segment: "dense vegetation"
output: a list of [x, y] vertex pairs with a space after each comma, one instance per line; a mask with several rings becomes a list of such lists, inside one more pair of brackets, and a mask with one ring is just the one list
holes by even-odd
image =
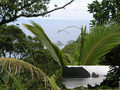
[[91, 24], [94, 25], [102, 24], [107, 23], [110, 21], [114, 21], [112, 22], [111, 23], [115, 22], [114, 23], [114, 24], [118, 24], [119, 26], [120, 20], [119, 21], [120, 13], [120, 1], [118, 0], [102, 0], [100, 3], [98, 0], [94, 0], [91, 4], [88, 4], [88, 11], [93, 14], [93, 18], [95, 19], [91, 20]]
[[[101, 29], [102, 26], [100, 26], [96, 29], [91, 29], [91, 32], [87, 34], [86, 38], [89, 40], [91, 42], [85, 46], [88, 46], [90, 49], [90, 45], [93, 45], [93, 47], [90, 52], [91, 53], [89, 53], [89, 49], [85, 49], [89, 54], [89, 57], [92, 56], [90, 62], [88, 60], [86, 64], [88, 63], [90, 65], [94, 64], [95, 62], [98, 66], [99, 64], [102, 65], [110, 65], [110, 70], [107, 75], [107, 78], [102, 82], [100, 86], [98, 85], [97, 85], [94, 87], [93, 87], [89, 85], [88, 86], [89, 89], [96, 89], [103, 88], [103, 89], [107, 88], [111, 89], [109, 88], [114, 88], [114, 89], [118, 88], [119, 84], [120, 70], [119, 72], [120, 68], [119, 62], [120, 64], [119, 57], [119, 52], [117, 44], [116, 47], [111, 50], [110, 48], [107, 53], [103, 53], [105, 54], [101, 57], [100, 53], [102, 50], [102, 55], [105, 48], [105, 46], [107, 46], [106, 48], [108, 48], [109, 44], [108, 43], [111, 43], [116, 40], [110, 40], [110, 38], [114, 38], [112, 37], [111, 37], [108, 39], [105, 38], [113, 35], [113, 33], [108, 35], [108, 36], [106, 34], [105, 37], [104, 37], [101, 38], [102, 34], [103, 35], [105, 34], [103, 34], [99, 32], [104, 32], [104, 33], [108, 30], [109, 34], [111, 29], [115, 31], [116, 29], [119, 33], [120, 29], [120, 27], [119, 26], [115, 26], [113, 25], [108, 27], [107, 28], [109, 28], [109, 29], [106, 29], [106, 26], [105, 25], [103, 29], [102, 27]], [[81, 40], [80, 36], [76, 41], [72, 43], [65, 46], [66, 47], [62, 49], [63, 53], [66, 57], [66, 59], [73, 60], [75, 60], [77, 62], [79, 58], [79, 54], [78, 52], [76, 53], [77, 50], [80, 50], [78, 46], [79, 45], [80, 45], [79, 41], [81, 41]], [[99, 39], [99, 41], [95, 43], [95, 44], [94, 46], [92, 42], [94, 41], [95, 38], [95, 40], [96, 42], [98, 37]], [[93, 40], [91, 35], [91, 37], [88, 36], [92, 34], [91, 33], [94, 33], [93, 36], [94, 38]], [[100, 54], [100, 58], [96, 58], [98, 54], [98, 57]], [[117, 49], [118, 52], [114, 51]], [[95, 33], [98, 33], [100, 34], [96, 34], [95, 36]], [[84, 51], [84, 47], [83, 45], [83, 49]], [[92, 39], [89, 39], [87, 38], [91, 38]], [[87, 40], [84, 41], [87, 42]], [[108, 45], [106, 45], [104, 44], [108, 44]], [[97, 50], [98, 48], [99, 50], [99, 51]], [[69, 54], [70, 56], [70, 57], [68, 56]], [[72, 59], [69, 58], [71, 57]], [[66, 54], [67, 52], [67, 56]], [[71, 64], [73, 64], [72, 62]], [[113, 28], [115, 29], [112, 29]]]
[[[88, 5], [88, 9], [89, 9], [88, 11], [93, 14], [94, 20], [91, 20], [91, 24], [94, 26], [97, 25], [102, 25], [100, 24], [107, 25], [120, 25], [120, 7], [119, 5], [120, 1], [118, 0], [104, 0], [101, 2], [99, 2], [97, 0], [93, 1], [93, 3], [89, 4]], [[107, 77], [107, 79], [101, 84], [103, 85], [110, 86], [108, 87], [113, 87], [117, 85], [118, 87], [118, 83], [120, 75], [119, 71], [120, 69], [120, 58], [119, 60], [120, 54], [120, 45], [118, 45], [105, 55], [101, 58], [101, 62], [98, 64], [110, 65], [111, 69], [108, 74]], [[99, 12], [100, 11], [102, 12]]]
[[[85, 29], [81, 28], [81, 35], [76, 42], [72, 42], [77, 45], [77, 51], [76, 49], [78, 60], [75, 61], [75, 59], [71, 54], [70, 56], [66, 49], [63, 54], [59, 48], [51, 42], [45, 33], [41, 26], [40, 26], [34, 22], [32, 22], [32, 25], [24, 24], [23, 25], [32, 32], [35, 36], [34, 38], [29, 36], [26, 36], [22, 31], [22, 30], [17, 27], [12, 25], [8, 26], [3, 26], [1, 31], [4, 33], [2, 37], [4, 37], [4, 42], [7, 40], [10, 42], [6, 43], [3, 44], [9, 44], [15, 48], [8, 49], [10, 48], [5, 48], [0, 50], [4, 52], [1, 55], [1, 57], [5, 57], [1, 59], [1, 64], [4, 71], [4, 68], [6, 72], [2, 72], [1, 77], [2, 89], [4, 85], [8, 86], [6, 87], [11, 89], [15, 88], [19, 88], [18, 87], [14, 87], [14, 84], [18, 84], [15, 82], [17, 82], [21, 83], [21, 87], [22, 88], [26, 89], [33, 88], [33, 89], [38, 88], [55, 88], [57, 89], [62, 88], [60, 89], [65, 88], [62, 86], [61, 79], [62, 75], [63, 67], [69, 64], [73, 64], [71, 65], [78, 64], [76, 65], [81, 64], [81, 65], [88, 64], [88, 65], [101, 63], [100, 62], [100, 57], [105, 55], [108, 51], [117, 45], [120, 44], [120, 27], [118, 26], [111, 26], [107, 27], [105, 26], [101, 26], [91, 29], [91, 33], [86, 33], [86, 27]], [[44, 85], [43, 81], [44, 82], [43, 78], [41, 78], [37, 79], [37, 74], [41, 74], [42, 72], [42, 77], [45, 77], [48, 79], [49, 84]], [[19, 52], [22, 57], [16, 59], [22, 59], [24, 60], [9, 59], [5, 58], [8, 56], [10, 59], [10, 57], [17, 58], [13, 56], [19, 55]], [[19, 37], [19, 33], [21, 38], [16, 38], [15, 36], [12, 40], [9, 38], [13, 38], [14, 35], [11, 34], [15, 32], [16, 32], [18, 33], [17, 37]], [[23, 79], [25, 83], [28, 81], [29, 85], [28, 86], [28, 82], [24, 87], [22, 83]], [[7, 33], [11, 28], [12, 26], [12, 33]], [[23, 66], [21, 70], [20, 71], [16, 70], [21, 67], [21, 64]], [[4, 74], [6, 73], [11, 73], [6, 77], [3, 76], [5, 76]], [[31, 75], [36, 79], [31, 79], [29, 82]], [[23, 36], [24, 36], [24, 40], [20, 41], [22, 37]], [[82, 55], [81, 57], [81, 52], [78, 51], [82, 49]], [[118, 84], [119, 79], [116, 80], [118, 81], [114, 85]], [[22, 54], [23, 55], [25, 56], [23, 58]], [[6, 83], [6, 79], [7, 77], [7, 82]], [[19, 48], [19, 44], [20, 42], [20, 46]], [[14, 45], [16, 46], [18, 47], [14, 47]], [[67, 60], [64, 58], [68, 58]], [[108, 75], [112, 75], [114, 74], [110, 74]], [[16, 76], [16, 78], [12, 77]], [[14, 79], [14, 81], [10, 80]], [[16, 30], [21, 31], [19, 32]], [[43, 48], [46, 47], [47, 49]], [[115, 78], [117, 78], [116, 75]], [[16, 79], [17, 77], [18, 81]], [[103, 48], [104, 45], [104, 50]], [[13, 51], [15, 50], [16, 52]], [[24, 66], [26, 65], [27, 67]], [[18, 72], [18, 71], [19, 71], [19, 75]], [[20, 80], [18, 79], [21, 78]]]
[[[21, 59], [32, 64], [32, 65], [36, 66], [41, 69], [49, 76], [52, 76], [50, 75], [54, 74], [53, 70], [55, 71], [60, 68], [59, 67], [58, 65], [55, 61], [51, 60], [53, 59], [50, 55], [46, 49], [45, 50], [43, 45], [36, 37], [26, 36], [19, 27], [12, 25], [6, 26], [8, 25], [2, 25], [0, 28], [0, 53], [1, 51], [0, 56], [2, 58], [10, 58]], [[14, 83], [11, 78], [5, 76], [7, 73], [5, 75], [4, 71], [1, 75], [1, 80], [2, 86], [6, 85], [9, 88], [13, 83], [13, 86], [16, 82]], [[40, 83], [40, 80], [34, 79], [36, 80], [31, 80], [29, 84], [30, 85], [27, 85], [26, 89], [33, 88], [33, 89], [39, 87], [36, 85]], [[26, 74], [22, 73], [22, 75], [17, 79], [21, 78], [21, 80], [19, 81], [25, 82], [24, 85], [28, 79], [30, 79], [31, 74], [27, 72]], [[12, 88], [14, 87], [15, 89], [15, 86], [14, 86], [10, 88], [14, 89]], [[56, 67], [56, 68], [53, 67], [57, 66]], [[3, 78], [8, 78], [6, 79]], [[26, 79], [25, 81], [23, 80]]]
[[[78, 59], [81, 59], [73, 62], [70, 60], [76, 60], [72, 57], [69, 57], [68, 61], [65, 60], [63, 56], [66, 55], [64, 51], [64, 55], [62, 55], [62, 53], [49, 39], [46, 35], [41, 27], [37, 24], [33, 22], [32, 23], [33, 25], [24, 24], [24, 26], [28, 29], [38, 37], [43, 43], [46, 47], [50, 53], [54, 58], [54, 59], [60, 66], [61, 67], [59, 75], [62, 75], [62, 70], [64, 66], [69, 64], [70, 61], [73, 66], [74, 62], [77, 62], [78, 65], [80, 63], [81, 65], [88, 64], [88, 65], [97, 64], [100, 62], [100, 57], [104, 55], [111, 49], [116, 46], [120, 43], [120, 34], [119, 36], [120, 32], [120, 27], [116, 25], [117, 26], [99, 26], [92, 29], [91, 28], [91, 32], [87, 34], [85, 34], [86, 28], [84, 30], [82, 27], [81, 32], [82, 35], [79, 38], [79, 42], [77, 44], [81, 46], [79, 47], [78, 48], [79, 51], [82, 45], [82, 50], [81, 48], [83, 54], [82, 55], [84, 56], [80, 56], [81, 54], [81, 52], [78, 52], [78, 57], [83, 57]], [[84, 41], [84, 44], [82, 44], [83, 42]], [[82, 38], [83, 36], [85, 38]], [[84, 39], [82, 40], [80, 39]], [[118, 86], [117, 87], [118, 89]]]
[[[62, 83], [61, 78], [62, 80], [62, 74], [63, 70], [66, 65], [96, 65], [100, 64], [105, 65], [110, 65], [111, 69], [108, 74], [106, 79], [102, 82], [100, 86], [96, 85], [95, 87], [88, 85], [88, 89], [98, 89], [102, 88], [106, 89], [107, 88], [118, 89], [120, 82], [119, 78], [120, 76], [120, 60], [118, 59], [120, 55], [119, 53], [120, 35], [120, 28], [118, 19], [120, 14], [119, 0], [104, 0], [100, 3], [96, 0], [91, 4], [90, 3], [88, 7], [90, 13], [93, 13], [94, 20], [91, 21], [93, 26], [89, 31], [88, 34], [85, 26], [80, 28], [81, 33], [77, 40], [70, 44], [66, 45], [64, 49], [60, 50], [54, 43], [52, 43], [45, 33], [41, 26], [32, 21], [32, 25], [24, 24], [23, 25], [35, 35], [34, 37], [26, 36], [20, 28], [16, 26], [12, 25], [4, 25], [7, 23], [15, 20], [20, 17], [32, 17], [43, 16], [56, 10], [61, 9], [72, 3], [75, 0], [72, 0], [63, 6], [61, 7], [57, 7], [49, 11], [47, 6], [51, 0], [1, 0], [0, 3], [0, 60], [0, 89], [5, 90], [31, 90], [48, 90], [52, 89], [57, 90], [67, 90]], [[72, 90], [84, 89], [84, 87], [79, 87]]]

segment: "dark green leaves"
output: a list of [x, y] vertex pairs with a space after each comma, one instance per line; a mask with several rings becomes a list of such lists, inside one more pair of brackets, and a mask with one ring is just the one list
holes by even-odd
[[[113, 20], [117, 22], [118, 23], [120, 23], [120, 20], [118, 20], [120, 16], [119, 14], [120, 8], [120, 1], [118, 0], [103, 0], [100, 2], [97, 1], [99, 0], [95, 0], [90, 4], [88, 4], [88, 11], [93, 14], [94, 19], [96, 22], [96, 24], [102, 24], [100, 23], [104, 24], [109, 21], [113, 21]], [[94, 23], [93, 24], [94, 26]]]

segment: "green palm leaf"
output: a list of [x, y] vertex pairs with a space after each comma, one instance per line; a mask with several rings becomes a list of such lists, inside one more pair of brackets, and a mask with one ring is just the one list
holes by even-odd
[[[117, 45], [120, 44], [120, 34], [119, 27], [117, 26], [106, 27], [104, 26], [99, 26], [101, 27], [97, 27], [88, 34], [86, 35], [88, 36], [84, 36], [87, 34], [85, 34], [86, 28], [85, 29], [83, 32], [84, 32], [84, 35], [80, 37], [86, 37], [84, 41], [84, 42], [83, 46], [82, 43], [78, 43], [82, 45], [81, 47], [76, 47], [80, 49], [75, 50], [77, 51], [75, 52], [80, 52], [79, 56], [77, 57], [81, 60], [78, 61], [80, 65], [81, 64], [85, 64], [89, 65], [98, 64], [98, 59], [102, 56], [104, 55]], [[35, 35], [36, 35], [37, 38], [40, 39], [49, 51], [50, 53], [53, 57], [59, 64], [59, 65], [63, 66], [64, 64], [64, 63], [63, 59], [62, 54], [58, 47], [53, 44], [49, 39], [42, 28], [37, 24], [33, 22], [32, 21], [32, 25], [24, 24], [24, 26], [28, 29]]]
[[39, 76], [46, 77], [47, 77], [45, 73], [40, 69], [34, 66], [33, 65], [26, 62], [22, 60], [15, 59], [11, 58], [0, 58], [0, 66], [3, 68], [8, 68], [8, 69], [9, 72], [13, 72], [15, 74], [22, 72], [20, 71], [24, 69], [25, 70], [31, 72], [31, 76], [33, 77], [35, 73], [36, 74]]
[[100, 26], [102, 27], [97, 27], [93, 29], [95, 30], [91, 30], [93, 31], [89, 33], [86, 40], [85, 39], [84, 45], [82, 51], [81, 62], [81, 63], [85, 65], [85, 64], [89, 65], [98, 64], [99, 61], [98, 61], [100, 57], [104, 55], [108, 52], [113, 48], [119, 44], [120, 44], [120, 30], [119, 26], [114, 26], [108, 27]]
[[35, 73], [38, 77], [42, 77], [41, 78], [45, 83], [48, 82], [49, 82], [53, 89], [54, 87], [55, 90], [59, 90], [59, 88], [55, 83], [54, 85], [54, 81], [52, 78], [52, 80], [40, 69], [34, 66], [33, 65], [26, 62], [22, 60], [15, 59], [11, 58], [0, 58], [0, 67], [2, 68], [0, 72], [3, 72], [4, 69], [7, 69], [7, 71], [14, 74], [18, 74], [22, 71], [24, 70], [25, 71], [31, 72], [31, 76], [33, 79]]
[[61, 66], [64, 65], [63, 61], [62, 54], [58, 47], [53, 44], [47, 36], [41, 26], [32, 21], [32, 25], [24, 24], [23, 25], [35, 35], [39, 40], [43, 42], [43, 43], [50, 53], [56, 62], [59, 62], [57, 63]]

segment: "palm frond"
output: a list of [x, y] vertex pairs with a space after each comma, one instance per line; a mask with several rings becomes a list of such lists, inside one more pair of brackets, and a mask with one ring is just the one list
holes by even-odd
[[116, 26], [117, 27], [110, 26], [112, 27], [99, 26], [101, 27], [98, 27], [94, 28], [94, 30], [88, 34], [88, 36], [84, 43], [84, 45], [81, 58], [81, 63], [85, 65], [85, 64], [90, 65], [96, 64], [98, 63], [98, 59], [102, 56], [106, 54], [108, 52], [113, 48], [119, 44], [120, 44], [120, 28]]
[[[71, 44], [70, 44], [64, 48], [66, 49], [66, 47], [70, 50], [67, 50], [71, 52], [66, 53], [66, 50], [64, 54], [71, 60], [68, 60], [72, 62], [70, 63], [66, 63], [68, 64], [72, 64], [77, 65], [75, 64], [80, 64], [81, 57], [82, 55], [82, 51], [84, 44], [86, 32], [86, 25], [84, 29], [83, 26], [80, 28], [76, 26], [69, 26], [63, 29], [58, 31], [58, 33], [64, 31], [65, 31], [70, 28], [75, 28], [81, 31], [81, 33], [79, 37], [78, 38], [77, 43], [76, 41], [77, 45], [75, 45], [75, 42]], [[68, 53], [71, 55], [70, 57], [68, 54]], [[69, 45], [70, 47], [71, 48], [68, 47]], [[64, 49], [63, 50], [64, 52]], [[79, 57], [76, 57], [77, 56]], [[74, 59], [73, 60], [73, 58], [74, 58]]]
[[[39, 77], [39, 75], [43, 77], [46, 77], [46, 75], [43, 71], [36, 67], [31, 64], [28, 63], [22, 60], [15, 59], [11, 58], [0, 58], [0, 66], [3, 68], [7, 68], [9, 72], [11, 72], [15, 74], [20, 73], [21, 70], [23, 69], [27, 71], [31, 72], [31, 75], [33, 78], [34, 74], [34, 73], [38, 75]], [[1, 73], [3, 70], [2, 68]]]
[[69, 34], [70, 33], [66, 31], [66, 29], [73, 28], [81, 29], [79, 27], [75, 26], [67, 26], [69, 27], [65, 27], [64, 29], [58, 31], [58, 33], [63, 32], [65, 32]]
[[[107, 53], [113, 48], [119, 44], [120, 44], [120, 26], [112, 25], [110, 26], [97, 26], [92, 28], [90, 33], [86, 33], [86, 26], [85, 28], [81, 27], [81, 35], [79, 36], [77, 41], [72, 43], [72, 44], [67, 45], [63, 50], [64, 53], [69, 53], [76, 63], [77, 61], [79, 65], [80, 64], [85, 65], [85, 64], [90, 65], [98, 64], [99, 62], [99, 58], [103, 56]], [[72, 63], [72, 65], [75, 65], [75, 63]], [[74, 47], [76, 48], [73, 48]]]
[[[80, 41], [77, 41], [81, 43], [79, 43], [80, 45], [80, 49], [79, 53], [80, 51], [79, 58], [78, 64], [80, 64], [82, 56], [82, 53], [84, 45], [86, 33], [86, 27], [85, 25], [85, 30], [83, 27], [82, 25], [81, 32], [81, 37]], [[79, 48], [79, 47], [78, 46], [78, 48]]]
[[41, 78], [45, 83], [45, 81], [49, 83], [51, 84], [49, 85], [53, 86], [51, 87], [57, 90], [59, 90], [59, 87], [57, 85], [53, 85], [54, 81], [49, 78], [42, 70], [34, 66], [33, 65], [26, 62], [22, 60], [15, 59], [11, 58], [0, 58], [0, 63], [1, 71], [0, 72], [3, 72], [4, 71], [4, 67], [9, 73], [16, 74], [20, 74], [20, 72], [24, 70], [25, 71], [27, 71], [31, 73], [31, 77], [33, 78], [35, 74], [39, 77], [37, 78]]
[[53, 58], [54, 58], [55, 61], [59, 63], [57, 64], [61, 65], [59, 66], [63, 65], [63, 61], [62, 54], [58, 47], [53, 44], [47, 36], [41, 26], [32, 21], [32, 25], [24, 24], [23, 25], [35, 35], [38, 39], [42, 41], [42, 42], [48, 50]]

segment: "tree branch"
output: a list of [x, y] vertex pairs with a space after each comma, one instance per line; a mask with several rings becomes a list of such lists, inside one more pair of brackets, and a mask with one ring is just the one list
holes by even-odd
[[62, 9], [69, 5], [74, 1], [76, 0], [71, 0], [71, 1], [61, 7], [56, 8], [47, 12], [43, 13], [43, 15], [46, 14], [50, 13], [57, 10]]
[[60, 9], [64, 9], [65, 7], [69, 5], [74, 1], [76, 0], [72, 0], [66, 4], [62, 6], [51, 10], [46, 12], [44, 12], [40, 14], [27, 15], [22, 14], [19, 16], [28, 17], [34, 17], [43, 16], [52, 12]]
[[20, 17], [21, 16], [17, 16], [13, 17], [7, 20], [2, 20], [0, 23], [0, 25], [2, 25], [13, 21]]
[[[34, 17], [43, 16], [50, 13], [60, 9], [64, 9], [65, 7], [69, 5], [74, 1], [76, 0], [72, 0], [70, 1], [64, 5], [60, 7], [56, 8], [53, 9], [46, 12], [45, 12], [38, 14], [28, 14], [30, 15], [21, 14], [17, 16], [11, 17], [10, 19], [6, 20], [2, 20], [0, 23], [0, 25], [2, 25], [13, 21], [20, 17]], [[33, 4], [35, 2], [30, 3]], [[24, 6], [20, 9], [21, 10]], [[17, 14], [16, 13], [16, 15], [17, 15]]]

